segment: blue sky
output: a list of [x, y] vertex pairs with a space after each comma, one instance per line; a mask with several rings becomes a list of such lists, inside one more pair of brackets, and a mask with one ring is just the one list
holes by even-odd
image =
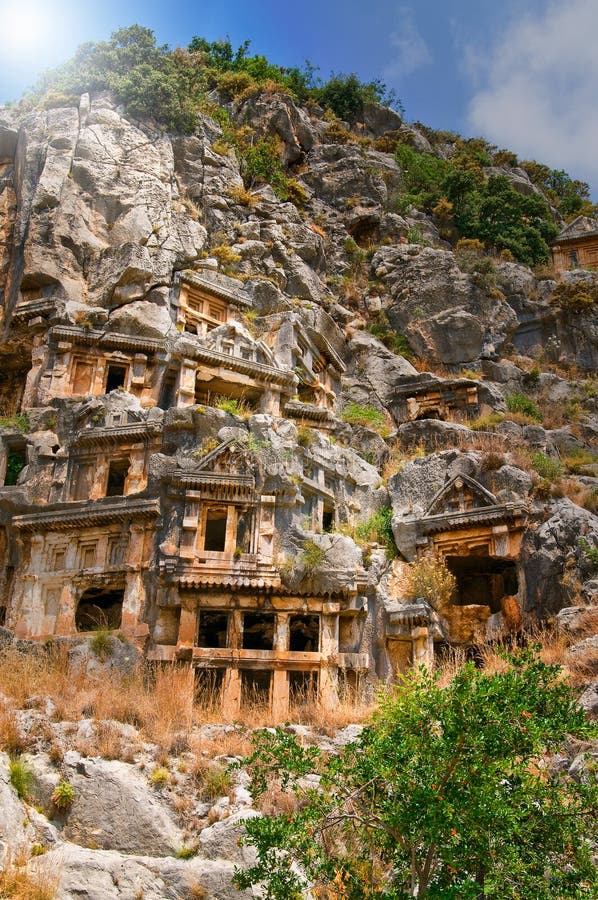
[[152, 28], [160, 42], [184, 46], [195, 33], [213, 40], [228, 34], [235, 45], [249, 37], [253, 49], [284, 65], [300, 65], [307, 58], [326, 76], [332, 71], [355, 72], [365, 79], [380, 77], [402, 98], [407, 119], [472, 136], [481, 134], [495, 144], [517, 151], [521, 158], [535, 158], [591, 183], [594, 197], [598, 200], [598, 54], [595, 49], [598, 21], [598, 0], [501, 0], [414, 0], [405, 3], [392, 0], [302, 0], [301, 4], [282, 3], [278, 0], [209, 0], [142, 0], [0, 0], [0, 102], [14, 99], [33, 82], [40, 71], [69, 57], [81, 41], [106, 39], [114, 29], [136, 22]]

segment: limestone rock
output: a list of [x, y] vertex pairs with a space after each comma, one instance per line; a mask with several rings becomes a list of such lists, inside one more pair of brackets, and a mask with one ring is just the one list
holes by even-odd
[[522, 563], [526, 586], [524, 608], [528, 612], [536, 612], [542, 609], [544, 614], [555, 613], [568, 604], [569, 591], [563, 581], [565, 574], [573, 577], [575, 569], [584, 565], [579, 545], [580, 538], [595, 546], [598, 542], [598, 517], [576, 505], [566, 498], [553, 503], [550, 517], [535, 530], [527, 531], [522, 546]]
[[[183, 837], [148, 782], [134, 766], [117, 760], [94, 759], [82, 760], [66, 770], [67, 779], [74, 787], [75, 799], [65, 818], [63, 833], [65, 838], [84, 847], [119, 851], [124, 853], [157, 856], [173, 855], [184, 844]], [[31, 759], [35, 775], [35, 788], [45, 803], [50, 805], [50, 796], [59, 779], [58, 773], [42, 757], [38, 756]]]

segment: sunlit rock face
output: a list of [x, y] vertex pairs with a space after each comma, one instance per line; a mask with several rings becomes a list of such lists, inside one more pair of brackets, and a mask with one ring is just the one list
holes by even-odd
[[[371, 107], [350, 141], [335, 140], [320, 112], [301, 108], [287, 95], [269, 94], [232, 103], [232, 121], [279, 140], [281, 157], [306, 193], [299, 206], [280, 200], [269, 185], [245, 186], [237, 157], [224, 148], [220, 125], [203, 115], [193, 136], [168, 135], [149, 122], [132, 122], [112, 97], [99, 93], [62, 108], [0, 111], [0, 281], [3, 291], [3, 339], [0, 348], [0, 466], [1, 624], [22, 640], [81, 639], [100, 627], [119, 633], [151, 660], [187, 664], [216, 692], [229, 716], [250, 701], [267, 705], [282, 720], [294, 704], [317, 698], [326, 706], [358, 698], [414, 663], [428, 663], [447, 646], [470, 647], [517, 633], [524, 624], [573, 605], [576, 591], [592, 599], [592, 550], [598, 540], [594, 446], [598, 432], [594, 370], [598, 344], [595, 314], [574, 320], [550, 302], [555, 283], [514, 262], [496, 260], [492, 284], [465, 268], [430, 216], [399, 205], [403, 174], [393, 155], [372, 147], [370, 142], [398, 129], [424, 151], [428, 141], [381, 107]], [[431, 557], [452, 576], [452, 593], [413, 593], [413, 569]]]

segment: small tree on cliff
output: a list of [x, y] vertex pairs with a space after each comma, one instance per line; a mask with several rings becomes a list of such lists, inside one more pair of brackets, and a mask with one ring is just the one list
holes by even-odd
[[[422, 898], [550, 900], [596, 896], [596, 871], [591, 859], [590, 837], [595, 827], [597, 790], [593, 779], [575, 781], [551, 765], [550, 756], [568, 736], [587, 737], [593, 729], [556, 670], [527, 653], [511, 660], [504, 673], [484, 674], [467, 664], [444, 689], [436, 678], [422, 670], [411, 672], [383, 697], [373, 721], [357, 741], [330, 758], [315, 748], [303, 748], [284, 730], [259, 733], [249, 763], [255, 797], [274, 784], [296, 796], [297, 810], [293, 815], [267, 816], [248, 821], [246, 840], [257, 852], [256, 865], [235, 875], [239, 887], [261, 884], [268, 900], [295, 900], [310, 890], [311, 897], [345, 900]], [[304, 775], [318, 774], [319, 786]]]

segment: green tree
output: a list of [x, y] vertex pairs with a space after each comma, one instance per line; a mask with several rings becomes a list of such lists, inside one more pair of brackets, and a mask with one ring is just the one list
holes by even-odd
[[[591, 836], [595, 829], [597, 789], [593, 778], [574, 780], [550, 765], [550, 756], [570, 734], [581, 738], [596, 733], [555, 667], [545, 666], [529, 652], [511, 659], [504, 671], [488, 675], [467, 664], [446, 687], [424, 670], [410, 671], [382, 699], [372, 722], [357, 741], [330, 758], [314, 747], [303, 748], [282, 729], [257, 734], [253, 755], [246, 761], [252, 774], [252, 792], [257, 796], [273, 785], [295, 794], [299, 804], [295, 813], [248, 820], [246, 841], [256, 849], [256, 864], [235, 875], [241, 888], [260, 883], [268, 900], [296, 900], [308, 886], [314, 897], [401, 900], [411, 897], [449, 900], [548, 900], [596, 897], [597, 873], [591, 858]], [[313, 779], [304, 779], [309, 773], [319, 776], [319, 786], [306, 787]]]

